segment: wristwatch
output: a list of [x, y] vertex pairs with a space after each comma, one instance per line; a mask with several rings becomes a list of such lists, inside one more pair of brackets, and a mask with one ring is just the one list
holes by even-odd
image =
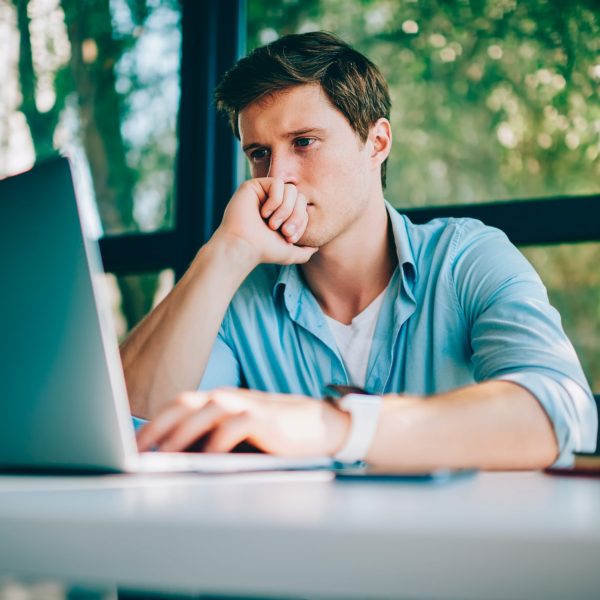
[[351, 419], [350, 432], [344, 445], [333, 457], [335, 461], [342, 463], [353, 463], [363, 461], [367, 454], [372, 442], [376, 429], [379, 417], [382, 400], [381, 396], [374, 395], [359, 387], [329, 384], [325, 387], [324, 400], [330, 402], [341, 410], [350, 414]]

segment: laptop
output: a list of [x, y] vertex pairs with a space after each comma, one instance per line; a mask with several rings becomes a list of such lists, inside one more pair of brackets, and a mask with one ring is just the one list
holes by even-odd
[[37, 165], [26, 173], [0, 181], [0, 361], [0, 470], [108, 473], [185, 471], [211, 473], [318, 468], [331, 468], [333, 463], [330, 458], [292, 459], [255, 453], [231, 454], [138, 452], [114, 326], [97, 242], [88, 232], [81, 217], [84, 205], [76, 196], [69, 161], [63, 157]]

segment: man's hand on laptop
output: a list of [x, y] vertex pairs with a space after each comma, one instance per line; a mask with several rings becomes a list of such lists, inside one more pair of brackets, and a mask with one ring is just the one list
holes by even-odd
[[350, 428], [350, 418], [348, 414], [323, 401], [299, 395], [276, 394], [231, 388], [224, 388], [208, 392], [186, 392], [181, 394], [149, 423], [138, 432], [137, 439], [140, 452], [155, 448], [161, 451], [175, 452], [186, 450], [202, 438], [206, 440], [202, 449], [206, 452], [229, 452], [242, 442], [248, 442], [259, 450], [269, 453], [292, 457], [331, 456], [340, 449], [345, 442]]
[[306, 262], [319, 249], [295, 245], [306, 230], [308, 223], [307, 200], [295, 185], [286, 183], [280, 179], [266, 177], [245, 181], [232, 197], [225, 211], [222, 222], [213, 237], [228, 243], [241, 244], [245, 252], [249, 254], [252, 262], [257, 264], [264, 263], [289, 264]]

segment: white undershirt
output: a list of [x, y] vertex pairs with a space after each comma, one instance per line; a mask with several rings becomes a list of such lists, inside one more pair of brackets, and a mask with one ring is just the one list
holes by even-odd
[[351, 324], [347, 325], [325, 315], [326, 320], [334, 338], [349, 376], [351, 384], [361, 387], [365, 385], [369, 355], [377, 322], [387, 287], [386, 287], [377, 298], [352, 320]]

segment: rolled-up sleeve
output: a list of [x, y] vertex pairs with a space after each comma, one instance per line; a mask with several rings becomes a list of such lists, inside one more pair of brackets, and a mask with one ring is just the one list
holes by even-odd
[[598, 425], [597, 413], [594, 400], [574, 348], [563, 330], [559, 313], [550, 305], [545, 287], [533, 268], [500, 230], [487, 227], [477, 221], [466, 221], [456, 241], [452, 263], [452, 274], [459, 304], [471, 333], [472, 359], [476, 381], [496, 379], [511, 381], [524, 387], [537, 398], [552, 423], [559, 448], [559, 454], [555, 466], [571, 465], [573, 451], [594, 451]]

